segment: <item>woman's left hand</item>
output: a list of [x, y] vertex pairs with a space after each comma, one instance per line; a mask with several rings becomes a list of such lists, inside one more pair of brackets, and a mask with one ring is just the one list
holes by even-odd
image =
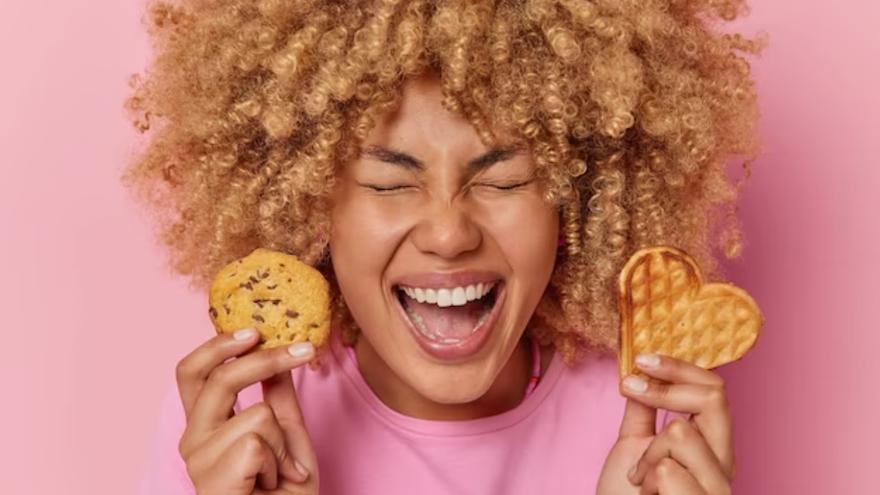
[[[646, 374], [664, 380], [663, 384], [652, 383], [633, 376], [625, 378], [621, 383], [621, 392], [627, 399], [618, 439], [606, 459], [598, 484], [597, 495], [650, 494], [703, 495], [730, 494], [735, 468], [731, 416], [722, 378], [717, 374], [676, 358], [653, 355], [656, 364], [652, 366], [650, 359], [635, 364]], [[657, 407], [690, 414], [690, 420], [680, 417], [672, 418], [659, 433], [655, 432]]]

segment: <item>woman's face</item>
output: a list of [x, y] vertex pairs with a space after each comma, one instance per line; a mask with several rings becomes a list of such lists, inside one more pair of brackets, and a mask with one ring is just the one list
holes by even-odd
[[436, 78], [427, 76], [406, 82], [400, 108], [379, 121], [363, 144], [361, 156], [342, 170], [333, 197], [331, 257], [341, 292], [367, 343], [400, 381], [435, 403], [455, 404], [473, 401], [485, 394], [509, 359], [547, 285], [554, 265], [559, 224], [556, 210], [542, 200], [542, 186], [534, 178], [534, 164], [526, 151], [508, 147], [486, 148], [469, 122], [441, 107], [441, 86]]

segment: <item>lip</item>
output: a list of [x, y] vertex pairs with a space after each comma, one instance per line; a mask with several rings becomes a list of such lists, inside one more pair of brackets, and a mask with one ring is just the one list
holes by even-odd
[[399, 285], [411, 287], [428, 288], [450, 288], [499, 281], [503, 281], [504, 277], [497, 272], [481, 270], [464, 270], [462, 271], [448, 273], [430, 272], [406, 275], [390, 281], [393, 288]]
[[416, 329], [406, 313], [396, 293], [393, 294], [394, 303], [398, 310], [399, 315], [420, 347], [429, 355], [443, 361], [458, 361], [469, 357], [480, 351], [488, 339], [496, 323], [506, 299], [506, 284], [502, 283], [497, 289], [496, 300], [491, 312], [484, 322], [468, 337], [463, 341], [452, 344], [444, 344], [429, 339]]

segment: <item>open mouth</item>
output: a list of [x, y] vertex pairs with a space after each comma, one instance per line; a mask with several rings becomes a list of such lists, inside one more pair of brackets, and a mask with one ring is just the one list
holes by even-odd
[[395, 291], [403, 313], [413, 328], [430, 341], [442, 345], [454, 345], [464, 342], [480, 330], [493, 315], [499, 294], [503, 287], [503, 281], [496, 281], [451, 288], [422, 288], [397, 285]]

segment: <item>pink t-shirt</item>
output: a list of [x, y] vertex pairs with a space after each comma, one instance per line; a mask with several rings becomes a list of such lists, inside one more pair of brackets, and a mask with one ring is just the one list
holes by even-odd
[[[481, 494], [530, 495], [536, 493], [593, 494], [604, 461], [617, 436], [626, 400], [618, 393], [618, 373], [615, 357], [591, 355], [571, 369], [555, 354], [538, 387], [515, 408], [495, 416], [463, 421], [432, 421], [405, 416], [384, 405], [366, 384], [354, 360], [335, 336], [323, 367], [316, 371], [303, 366], [292, 372], [302, 412], [318, 456], [322, 495], [384, 494], [389, 495]], [[175, 388], [170, 389], [164, 402], [141, 490], [142, 495], [179, 495], [195, 493], [177, 449], [186, 419]], [[236, 412], [262, 400], [259, 382], [239, 393]], [[670, 415], [664, 410], [658, 411], [658, 425], [664, 425]]]

